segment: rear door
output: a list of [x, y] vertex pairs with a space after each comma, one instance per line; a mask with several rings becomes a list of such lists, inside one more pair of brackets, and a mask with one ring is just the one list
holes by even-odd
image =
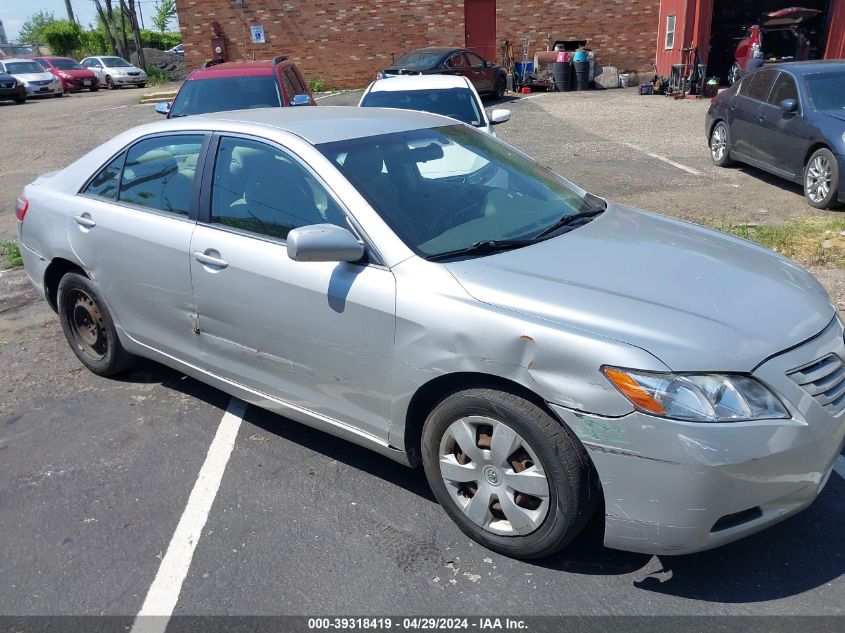
[[158, 134], [138, 141], [106, 164], [69, 203], [72, 208], [67, 228], [70, 244], [101, 290], [119, 325], [135, 340], [175, 357], [196, 363], [199, 359], [199, 342], [194, 330], [196, 316], [190, 274], [189, 249], [195, 221], [199, 189], [197, 171], [209, 137], [199, 133]]
[[[803, 158], [806, 154], [808, 142], [802, 137], [803, 119], [802, 113], [803, 109], [795, 79], [787, 73], [779, 72], [769, 95], [760, 112], [759, 149], [762, 158], [773, 170], [793, 178], [801, 174], [803, 167]], [[785, 112], [780, 107], [780, 103], [787, 99], [795, 99], [799, 108], [794, 112]]]
[[741, 84], [729, 106], [729, 120], [731, 151], [750, 159], [759, 161], [763, 160], [758, 141], [759, 121], [762, 108], [767, 98], [776, 77], [777, 71], [771, 70], [760, 70], [744, 77]]

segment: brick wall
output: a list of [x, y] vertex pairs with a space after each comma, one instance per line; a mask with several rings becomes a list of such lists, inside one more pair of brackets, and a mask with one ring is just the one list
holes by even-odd
[[[211, 57], [212, 22], [218, 22], [225, 34], [230, 59], [262, 59], [285, 53], [296, 61], [307, 78], [323, 78], [329, 87], [360, 87], [372, 80], [377, 70], [390, 64], [394, 56], [424, 45], [464, 45], [464, 0], [365, 0], [357, 2], [338, 0], [243, 0], [241, 8], [232, 0], [177, 0], [180, 27], [184, 40], [188, 70], [196, 68]], [[598, 64], [612, 64], [626, 70], [649, 70], [654, 58], [657, 29], [659, 0], [497, 0], [497, 40], [510, 39], [514, 44], [515, 55], [521, 59], [520, 37], [532, 38], [532, 50], [544, 49], [546, 33], [552, 33], [553, 39], [588, 39], [597, 53]], [[249, 25], [264, 26], [266, 44], [251, 44]]]

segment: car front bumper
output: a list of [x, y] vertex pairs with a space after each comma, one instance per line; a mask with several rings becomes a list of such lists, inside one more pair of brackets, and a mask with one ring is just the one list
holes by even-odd
[[15, 100], [19, 99], [26, 98], [27, 94], [25, 88], [22, 86], [18, 86], [13, 88], [0, 88], [0, 100]]
[[34, 86], [27, 84], [26, 87], [26, 93], [28, 97], [49, 96], [64, 93], [60, 80], [60, 82], [48, 84], [44, 86]]
[[588, 450], [599, 477], [605, 498], [605, 545], [612, 548], [651, 554], [687, 554], [709, 549], [742, 538], [786, 518], [809, 506], [823, 489], [845, 441], [845, 410], [833, 416], [818, 401], [789, 377], [786, 373], [832, 353], [845, 360], [842, 325], [835, 318], [823, 333], [801, 346], [768, 360], [752, 373], [776, 392], [792, 414], [792, 419], [712, 424], [690, 423], [659, 418], [636, 412], [620, 418], [602, 418], [551, 405], [559, 417], [570, 426]]
[[143, 76], [112, 76], [112, 80], [114, 84], [119, 86], [126, 85], [135, 85], [143, 83], [147, 83], [148, 78]]
[[[99, 82], [98, 82], [97, 78], [69, 78], [71, 79], [61, 78], [63, 89], [67, 92], [73, 92], [87, 90], [98, 87]], [[88, 82], [87, 86], [85, 82]]]

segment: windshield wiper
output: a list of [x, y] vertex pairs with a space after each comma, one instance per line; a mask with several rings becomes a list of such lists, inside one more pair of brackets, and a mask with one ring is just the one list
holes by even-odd
[[480, 241], [468, 247], [436, 254], [426, 257], [427, 261], [440, 261], [465, 255], [482, 254], [489, 254], [523, 247], [535, 243], [535, 239], [525, 239], [521, 240], [490, 240]]
[[534, 237], [533, 240], [538, 240], [548, 236], [563, 228], [568, 227], [581, 220], [594, 218], [602, 213], [606, 210], [606, 206], [595, 206], [581, 212], [561, 217], [558, 221], [546, 228]]

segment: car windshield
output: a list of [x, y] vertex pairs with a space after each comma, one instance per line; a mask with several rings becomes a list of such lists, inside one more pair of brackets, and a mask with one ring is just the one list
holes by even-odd
[[421, 51], [412, 51], [400, 57], [392, 63], [392, 67], [403, 68], [428, 68], [436, 64], [445, 55], [441, 52]]
[[384, 107], [424, 111], [450, 117], [477, 127], [484, 126], [484, 121], [480, 107], [472, 92], [467, 88], [455, 88], [451, 89], [438, 89], [395, 91], [380, 91], [368, 93], [361, 102], [362, 107]]
[[38, 63], [31, 61], [27, 61], [23, 62], [5, 62], [4, 65], [8, 74], [20, 74], [41, 73], [46, 72]]
[[176, 97], [171, 109], [170, 117], [208, 113], [232, 110], [280, 107], [281, 103], [277, 82], [272, 75], [260, 76], [222, 77], [186, 81]]
[[82, 70], [83, 68], [79, 63], [74, 60], [67, 58], [55, 58], [51, 60], [54, 67], [59, 70]]
[[432, 258], [463, 249], [471, 249], [478, 244], [506, 240], [533, 240], [566, 217], [591, 209], [590, 196], [513, 148], [465, 125], [452, 125], [334, 142], [317, 145], [318, 150], [334, 163], [402, 240], [420, 256]]
[[110, 68], [131, 67], [130, 63], [123, 59], [118, 57], [105, 57], [101, 59], [105, 66]]
[[830, 72], [826, 73], [809, 74], [805, 76], [805, 81], [809, 94], [810, 101], [816, 110], [840, 110], [845, 109], [845, 73], [841, 72], [835, 73]]

